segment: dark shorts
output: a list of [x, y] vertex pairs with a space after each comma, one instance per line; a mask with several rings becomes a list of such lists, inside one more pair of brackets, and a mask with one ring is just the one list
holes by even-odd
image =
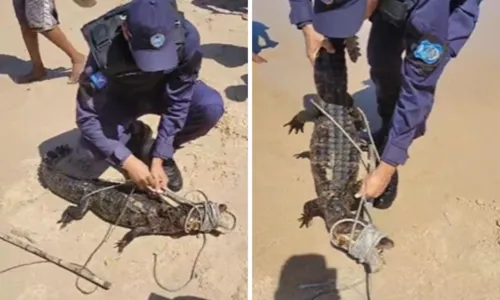
[[19, 23], [26, 24], [30, 28], [42, 32], [50, 30], [56, 27], [59, 23], [58, 14], [56, 9], [54, 0], [13, 0], [13, 4], [17, 19], [18, 19]]

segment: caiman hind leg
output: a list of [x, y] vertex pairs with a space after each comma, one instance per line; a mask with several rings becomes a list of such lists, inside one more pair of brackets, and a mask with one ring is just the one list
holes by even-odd
[[311, 224], [314, 217], [318, 217], [322, 216], [321, 210], [320, 207], [320, 200], [319, 198], [308, 201], [309, 202], [304, 203], [302, 216], [298, 219], [301, 223], [300, 228], [304, 227], [304, 225], [307, 229]]
[[157, 232], [150, 226], [144, 226], [140, 227], [137, 227], [132, 229], [125, 234], [115, 245], [115, 246], [118, 250], [118, 253], [122, 253], [125, 247], [131, 243], [134, 239], [138, 237], [157, 234]]
[[63, 213], [60, 220], [56, 223], [61, 224], [60, 229], [62, 229], [66, 227], [69, 223], [75, 220], [80, 220], [86, 215], [90, 208], [90, 198], [85, 198], [87, 199], [82, 199], [77, 206], [72, 205], [67, 207], [65, 211]]

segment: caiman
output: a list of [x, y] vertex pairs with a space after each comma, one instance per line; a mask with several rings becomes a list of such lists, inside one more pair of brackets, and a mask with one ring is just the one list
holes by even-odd
[[[89, 210], [102, 220], [112, 224], [130, 229], [116, 245], [120, 253], [135, 237], [151, 235], [163, 235], [177, 238], [188, 235], [194, 235], [200, 233], [201, 221], [202, 216], [198, 215], [204, 213], [203, 207], [185, 223], [192, 205], [181, 203], [176, 208], [155, 198], [151, 194], [135, 189], [133, 184], [118, 185], [117, 183], [99, 179], [82, 179], [65, 174], [56, 168], [57, 163], [72, 154], [72, 148], [67, 145], [59, 146], [45, 154], [38, 170], [38, 177], [43, 187], [48, 189], [57, 196], [75, 204], [68, 207], [64, 212], [59, 222], [63, 228], [73, 220], [81, 220]], [[220, 212], [224, 212], [228, 207], [224, 204], [219, 204]], [[218, 230], [212, 230], [209, 234], [219, 235]]]
[[[297, 155], [301, 157], [309, 157], [317, 198], [309, 201], [304, 204], [300, 227], [308, 227], [313, 218], [317, 216], [323, 218], [328, 231], [339, 221], [346, 218], [354, 219], [359, 200], [354, 197], [361, 185], [358, 176], [361, 154], [338, 127], [326, 116], [313, 105], [306, 105], [306, 109], [300, 112], [289, 122], [284, 126], [290, 126], [289, 133], [293, 131], [303, 131], [304, 124], [309, 121], [314, 122], [314, 127], [310, 141], [310, 151]], [[356, 143], [360, 143], [360, 133], [365, 127], [364, 121], [361, 114], [354, 105], [354, 100], [347, 90], [347, 77], [346, 48], [351, 60], [355, 62], [360, 55], [357, 43], [351, 40], [340, 39], [331, 39], [335, 52], [330, 54], [324, 49], [320, 50], [314, 66], [314, 79], [317, 92], [316, 103], [337, 122]], [[352, 222], [340, 223], [333, 234], [338, 244], [345, 246], [352, 242], [349, 238], [353, 226]], [[392, 240], [386, 237], [381, 240], [376, 247], [380, 251], [391, 248], [395, 245]], [[353, 236], [357, 237], [363, 227], [357, 225]]]

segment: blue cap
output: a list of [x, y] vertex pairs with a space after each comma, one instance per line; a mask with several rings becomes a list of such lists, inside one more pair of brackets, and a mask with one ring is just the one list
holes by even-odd
[[179, 60], [177, 52], [177, 43], [179, 38], [177, 29], [180, 25], [179, 14], [176, 8], [171, 0], [131, 0], [128, 10], [126, 22], [127, 28], [131, 35], [129, 42], [133, 58], [140, 69], [145, 72], [152, 72], [172, 70], [177, 67]]
[[355, 35], [361, 27], [365, 19], [367, 0], [317, 0], [315, 3], [315, 14], [313, 20], [314, 27], [317, 31], [326, 36], [332, 38], [346, 38]]

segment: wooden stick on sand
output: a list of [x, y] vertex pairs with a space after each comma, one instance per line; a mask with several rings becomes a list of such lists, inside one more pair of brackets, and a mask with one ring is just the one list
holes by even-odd
[[84, 269], [80, 266], [74, 263], [68, 262], [56, 257], [49, 254], [31, 245], [13, 237], [0, 232], [0, 239], [42, 258], [59, 266], [89, 281], [106, 290], [107, 290], [111, 287], [111, 283], [98, 277], [91, 272], [87, 269]]

